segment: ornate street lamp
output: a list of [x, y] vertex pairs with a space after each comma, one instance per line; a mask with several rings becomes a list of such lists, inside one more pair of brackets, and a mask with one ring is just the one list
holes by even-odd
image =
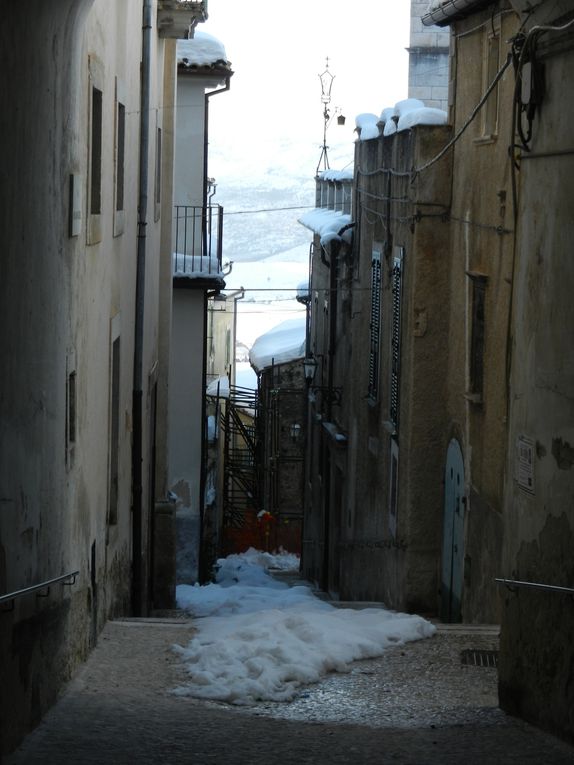
[[329, 170], [328, 147], [326, 142], [327, 130], [333, 118], [337, 115], [337, 125], [345, 125], [345, 118], [341, 111], [340, 107], [335, 107], [335, 112], [332, 117], [330, 111], [331, 93], [334, 77], [329, 69], [329, 59], [327, 56], [326, 61], [326, 67], [323, 73], [319, 75], [321, 86], [321, 100], [323, 107], [323, 142], [320, 156], [316, 171], [317, 175], [323, 162], [323, 170]]
[[317, 367], [317, 363], [316, 359], [312, 356], [308, 356], [303, 360], [304, 373], [305, 379], [308, 385], [311, 385], [314, 379]]

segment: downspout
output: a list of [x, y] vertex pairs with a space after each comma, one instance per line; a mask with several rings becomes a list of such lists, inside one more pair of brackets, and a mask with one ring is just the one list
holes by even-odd
[[132, 402], [133, 439], [132, 448], [132, 612], [136, 617], [142, 614], [142, 573], [143, 565], [142, 542], [143, 490], [142, 485], [143, 431], [143, 359], [145, 280], [147, 211], [148, 199], [149, 129], [151, 61], [152, 0], [143, 0], [141, 82], [140, 136], [137, 256], [135, 302], [133, 391]]
[[[198, 576], [200, 585], [209, 580], [209, 572], [205, 570], [207, 563], [203, 547], [204, 541], [205, 494], [207, 463], [207, 434], [206, 411], [206, 380], [207, 338], [206, 328], [207, 318], [207, 304], [208, 296], [204, 291], [203, 317], [204, 321], [201, 387], [202, 405], [201, 409], [202, 427], [201, 452], [200, 463], [201, 467], [199, 493], [199, 518], [200, 522], [199, 539], [199, 549]], [[204, 125], [203, 187], [202, 228], [203, 253], [207, 252], [207, 197], [208, 191], [207, 187], [208, 171], [208, 125], [209, 97], [230, 90], [230, 74], [225, 79], [225, 86], [205, 94]]]
[[[327, 397], [326, 418], [327, 422], [331, 422], [332, 416], [332, 397], [337, 309], [337, 274], [340, 243], [333, 240], [331, 245], [330, 259], [328, 263], [322, 256], [323, 263], [329, 267], [329, 339], [327, 377]], [[324, 510], [323, 519], [324, 549], [322, 579], [322, 589], [328, 593], [331, 552], [330, 548], [331, 542], [331, 466], [330, 449], [324, 451], [328, 459], [328, 464], [324, 466], [324, 484]]]
[[204, 252], [207, 252], [207, 213], [208, 191], [208, 172], [209, 118], [209, 98], [215, 95], [228, 91], [230, 88], [230, 73], [225, 77], [225, 85], [218, 89], [205, 93], [204, 100], [204, 142], [203, 165], [203, 200], [202, 223], [202, 236], [204, 244]]

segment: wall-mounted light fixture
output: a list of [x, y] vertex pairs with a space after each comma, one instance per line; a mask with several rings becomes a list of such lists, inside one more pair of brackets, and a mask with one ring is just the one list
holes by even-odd
[[298, 423], [292, 423], [290, 427], [290, 436], [292, 440], [292, 441], [296, 442], [299, 440], [301, 433], [301, 425]]
[[316, 359], [312, 356], [308, 356], [304, 359], [303, 363], [305, 380], [309, 385], [313, 382], [315, 375], [317, 367], [317, 363]]

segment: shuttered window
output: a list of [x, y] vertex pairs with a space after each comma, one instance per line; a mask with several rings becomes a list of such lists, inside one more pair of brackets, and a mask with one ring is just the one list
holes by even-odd
[[472, 280], [472, 315], [469, 363], [470, 393], [476, 396], [482, 396], [483, 390], [485, 333], [485, 301], [486, 277], [474, 274], [469, 274]]
[[392, 310], [391, 325], [391, 369], [390, 392], [390, 420], [396, 430], [398, 430], [400, 406], [400, 362], [401, 340], [401, 314], [403, 271], [403, 259], [404, 251], [402, 247], [395, 247], [393, 257], [393, 266], [391, 276]]
[[376, 400], [379, 392], [380, 358], [381, 314], [381, 252], [375, 250], [372, 252], [371, 269], [371, 303], [370, 326], [370, 339], [368, 393], [370, 399]]

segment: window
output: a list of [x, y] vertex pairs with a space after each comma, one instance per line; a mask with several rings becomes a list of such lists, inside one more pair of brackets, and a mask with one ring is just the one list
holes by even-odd
[[120, 418], [120, 339], [118, 336], [112, 343], [110, 384], [110, 424], [109, 447], [109, 490], [108, 513], [108, 524], [112, 525], [117, 524], [118, 516], [119, 472], [119, 440]]
[[476, 403], [481, 403], [483, 390], [485, 331], [485, 306], [486, 276], [479, 274], [469, 274], [472, 281], [472, 307], [471, 332], [469, 362], [469, 380], [470, 388], [469, 392]]
[[126, 128], [126, 115], [125, 100], [121, 83], [116, 79], [115, 118], [114, 187], [115, 200], [114, 211], [114, 237], [123, 233], [124, 227], [125, 192], [125, 150]]
[[390, 420], [396, 431], [398, 429], [400, 409], [400, 381], [401, 325], [402, 286], [403, 278], [403, 261], [404, 251], [402, 247], [394, 247], [393, 266], [391, 274], [392, 307], [391, 328], [391, 347], [390, 351], [391, 359], [390, 404]]
[[369, 364], [368, 371], [368, 395], [371, 400], [376, 401], [379, 393], [381, 316], [381, 250], [373, 250], [371, 262], [371, 299], [370, 332]]
[[[496, 77], [499, 67], [500, 43], [500, 37], [498, 33], [494, 34], [489, 30], [485, 37], [483, 60], [483, 92], [485, 92]], [[498, 83], [484, 105], [482, 112], [482, 134], [483, 138], [489, 138], [497, 135], [498, 121]]]
[[161, 192], [162, 170], [162, 131], [159, 126], [156, 131], [156, 156], [155, 179], [155, 190], [154, 194], [155, 204], [155, 220], [158, 220], [160, 216]]
[[66, 467], [71, 468], [73, 464], [74, 454], [77, 432], [77, 416], [76, 369], [75, 354], [72, 350], [67, 353], [66, 369], [67, 373], [66, 384], [66, 410], [65, 433], [66, 461]]
[[392, 438], [390, 444], [390, 470], [389, 493], [389, 530], [392, 536], [396, 538], [397, 528], [398, 500], [398, 472], [399, 450], [398, 444], [395, 438]]
[[91, 141], [90, 176], [90, 215], [101, 215], [101, 184], [102, 178], [101, 174], [102, 154], [102, 91], [95, 87], [92, 87]]
[[87, 209], [88, 214], [87, 237], [87, 244], [95, 244], [101, 240], [102, 187], [102, 158], [103, 136], [103, 67], [95, 57], [89, 56], [89, 103], [88, 164]]

